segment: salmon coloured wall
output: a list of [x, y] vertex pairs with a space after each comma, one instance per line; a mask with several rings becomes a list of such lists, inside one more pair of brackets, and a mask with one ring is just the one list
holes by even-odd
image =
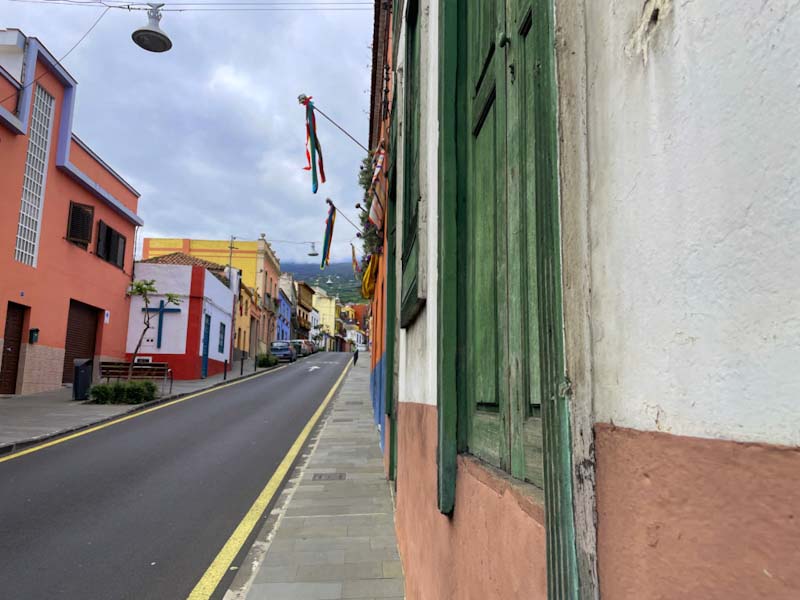
[[[25, 349], [18, 376], [18, 391], [38, 391], [60, 386], [69, 302], [72, 298], [98, 309], [98, 331], [95, 357], [120, 358], [124, 357], [127, 328], [128, 299], [126, 293], [131, 277], [136, 224], [90, 189], [92, 182], [100, 181], [100, 186], [133, 215], [139, 195], [98, 159], [72, 139], [72, 132], [61, 123], [72, 109], [65, 84], [45, 65], [39, 53], [35, 65], [36, 89], [41, 87], [54, 97], [55, 103], [47, 166], [37, 261], [35, 268], [16, 261], [14, 255], [28, 142], [28, 137], [0, 125], [0, 197], [5, 198], [0, 207], [0, 337], [3, 331], [9, 301], [28, 307], [23, 338], [26, 342], [29, 328], [39, 328], [39, 342]], [[120, 268], [95, 256], [97, 228], [100, 219], [126, 237], [124, 268]], [[92, 241], [86, 250], [66, 240], [70, 201], [91, 206], [94, 211]], [[70, 147], [70, 155], [88, 181], [82, 184], [64, 168], [57, 166], [57, 149], [65, 144]], [[20, 383], [31, 380], [27, 372], [36, 369], [36, 385], [22, 388]], [[60, 135], [70, 135], [70, 140], [62, 140]], [[33, 91], [27, 108], [33, 104]]]

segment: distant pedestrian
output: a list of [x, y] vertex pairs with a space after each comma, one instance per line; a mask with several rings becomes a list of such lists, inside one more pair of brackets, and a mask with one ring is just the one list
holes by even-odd
[[356, 366], [358, 359], [359, 351], [358, 353], [358, 348], [356, 345], [353, 358], [353, 366]]

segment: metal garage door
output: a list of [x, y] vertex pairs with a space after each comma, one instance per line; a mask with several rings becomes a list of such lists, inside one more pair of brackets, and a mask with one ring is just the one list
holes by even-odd
[[69, 309], [65, 347], [65, 353], [62, 383], [73, 383], [74, 359], [94, 357], [96, 333], [98, 317], [98, 310], [90, 306], [71, 299]]

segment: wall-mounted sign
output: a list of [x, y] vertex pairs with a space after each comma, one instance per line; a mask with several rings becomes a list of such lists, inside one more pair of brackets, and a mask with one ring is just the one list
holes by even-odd
[[110, 320], [110, 311], [108, 310], [106, 310], [104, 314], [104, 324], [109, 324]]

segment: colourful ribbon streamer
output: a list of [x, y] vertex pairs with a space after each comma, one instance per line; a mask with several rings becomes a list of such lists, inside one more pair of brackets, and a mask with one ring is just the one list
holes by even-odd
[[368, 217], [370, 222], [379, 230], [382, 230], [384, 218], [384, 202], [379, 193], [380, 187], [380, 176], [383, 170], [386, 154], [381, 141], [381, 144], [376, 151], [374, 158], [373, 174], [370, 187], [373, 197]]
[[326, 200], [329, 206], [328, 216], [326, 220], [326, 228], [323, 242], [322, 257], [320, 268], [322, 271], [329, 264], [329, 260], [335, 221], [336, 217], [336, 209], [330, 200]]
[[358, 281], [361, 269], [357, 259], [356, 252], [354, 245], [351, 242], [352, 259], [352, 263], [354, 274], [354, 278]]
[[[306, 113], [306, 151], [307, 165], [303, 170], [310, 170], [312, 174], [312, 192], [317, 194], [319, 182], [326, 183], [323, 158], [321, 146], [317, 135], [316, 122], [313, 102], [310, 96], [300, 95], [297, 100], [305, 107]], [[319, 181], [317, 171], [317, 162], [319, 171]]]

